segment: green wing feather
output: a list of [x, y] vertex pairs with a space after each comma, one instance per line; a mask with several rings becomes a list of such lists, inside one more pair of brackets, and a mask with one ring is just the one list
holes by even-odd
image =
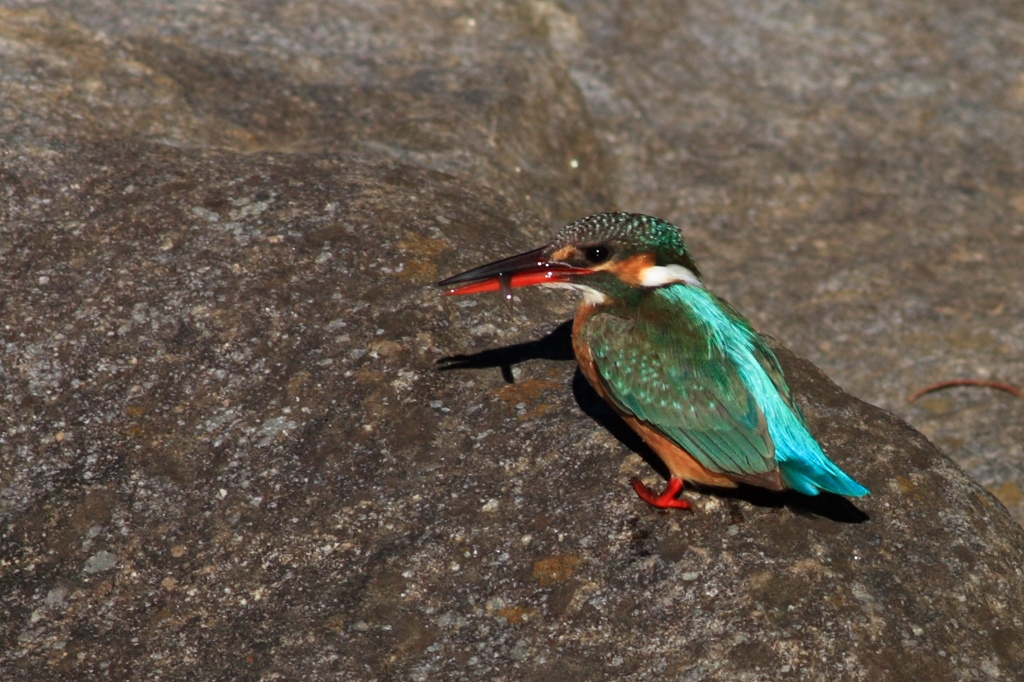
[[[727, 353], [699, 323], [675, 306], [668, 306], [656, 296], [651, 296], [626, 318], [610, 313], [597, 313], [589, 318], [580, 331], [589, 347], [597, 370], [611, 399], [619, 409], [650, 424], [692, 455], [706, 468], [715, 472], [748, 476], [766, 473], [777, 468], [773, 444], [764, 415]], [[787, 403], [789, 395], [777, 363], [771, 354], [754, 353], [775, 385], [782, 389]], [[754, 332], [744, 325], [755, 340], [755, 347], [761, 343]]]

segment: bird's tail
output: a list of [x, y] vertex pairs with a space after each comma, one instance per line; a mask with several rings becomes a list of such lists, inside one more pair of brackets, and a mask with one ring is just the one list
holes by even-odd
[[783, 482], [790, 488], [807, 495], [816, 495], [822, 490], [845, 496], [858, 497], [868, 494], [868, 489], [856, 482], [828, 458], [817, 441], [810, 433], [796, 410], [790, 409], [775, 413], [782, 418], [776, 418], [769, 427], [776, 449], [776, 457]]
[[868, 489], [855, 481], [821, 453], [821, 456], [802, 457], [797, 459], [779, 460], [780, 472], [784, 483], [790, 488], [807, 495], [816, 495], [822, 490], [844, 496], [859, 497], [869, 493]]

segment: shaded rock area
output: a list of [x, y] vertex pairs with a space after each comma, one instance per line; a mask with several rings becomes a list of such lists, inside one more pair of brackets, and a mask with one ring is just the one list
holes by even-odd
[[[443, 275], [540, 244], [561, 221], [613, 207], [655, 212], [685, 225], [710, 282], [767, 331], [815, 359], [867, 398], [893, 408], [905, 390], [955, 371], [1024, 374], [1021, 362], [1022, 143], [1020, 9], [1009, 5], [622, 3], [54, 3], [54, 9], [0, 7], [3, 343], [0, 448], [0, 677], [7, 679], [259, 680], [382, 679], [989, 680], [1024, 676], [1024, 532], [1003, 505], [903, 420], [846, 394], [809, 362], [779, 350], [807, 419], [831, 456], [873, 492], [860, 501], [756, 493], [690, 494], [694, 513], [660, 513], [638, 502], [626, 483], [634, 474], [658, 485], [658, 466], [577, 375], [568, 344], [569, 296], [526, 290], [512, 306], [495, 296], [443, 299], [431, 285]], [[914, 413], [1010, 503], [1021, 474], [1020, 405], [982, 393], [933, 397]]]

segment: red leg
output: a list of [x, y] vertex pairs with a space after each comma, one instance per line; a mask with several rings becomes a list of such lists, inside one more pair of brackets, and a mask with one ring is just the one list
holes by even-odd
[[690, 504], [684, 499], [677, 499], [676, 495], [680, 492], [683, 486], [683, 480], [672, 476], [668, 481], [665, 491], [661, 495], [657, 495], [637, 478], [631, 479], [631, 484], [634, 490], [641, 499], [654, 507], [662, 509], [674, 508], [683, 509], [690, 509]]

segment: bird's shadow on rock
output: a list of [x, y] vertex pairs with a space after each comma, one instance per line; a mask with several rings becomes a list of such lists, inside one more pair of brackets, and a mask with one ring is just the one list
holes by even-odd
[[[499, 368], [506, 383], [515, 383], [512, 367], [524, 361], [542, 359], [563, 361], [574, 359], [571, 340], [572, 320], [567, 320], [540, 339], [462, 355], [447, 356], [436, 361], [440, 370]], [[861, 523], [869, 520], [869, 516], [844, 497], [830, 493], [808, 496], [792, 491], [778, 492], [747, 485], [741, 485], [736, 489], [720, 488], [708, 489], [720, 497], [745, 501], [755, 506], [767, 508], [787, 507], [795, 514], [803, 516], [820, 516], [835, 521], [849, 523]], [[661, 476], [667, 479], [670, 473], [664, 463], [597, 393], [577, 368], [572, 383], [573, 396], [582, 411], [611, 433], [623, 446], [636, 453]]]

